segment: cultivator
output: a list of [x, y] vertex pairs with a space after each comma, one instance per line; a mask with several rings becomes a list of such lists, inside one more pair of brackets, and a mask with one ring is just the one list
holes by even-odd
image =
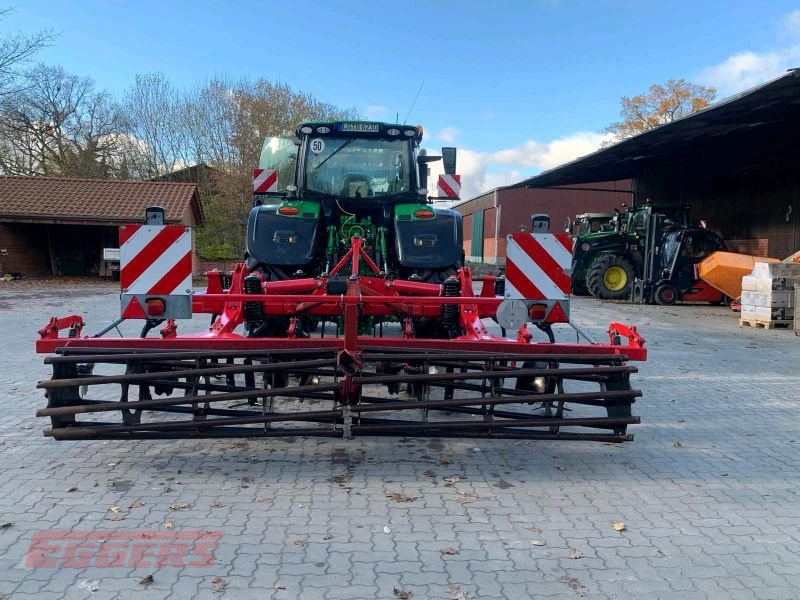
[[[645, 359], [643, 342], [634, 329], [612, 323], [610, 344], [569, 344], [533, 341], [526, 324], [519, 327], [516, 340], [490, 334], [481, 318], [495, 317], [502, 302], [520, 302], [495, 296], [496, 278], [485, 278], [481, 295], [474, 296], [468, 268], [458, 272], [459, 296], [411, 295], [407, 292], [442, 294], [440, 285], [350, 276], [344, 295], [329, 295], [325, 279], [293, 280], [290, 286], [260, 282], [260, 294], [245, 294], [244, 270], [241, 266], [232, 274], [230, 288], [214, 291], [224, 280], [223, 273], [210, 273], [209, 292], [193, 296], [193, 312], [214, 314], [214, 324], [207, 332], [179, 337], [175, 321], [165, 321], [160, 338], [119, 338], [81, 337], [82, 318], [55, 319], [39, 333], [38, 351], [56, 354], [44, 360], [53, 367], [53, 378], [38, 385], [47, 391], [48, 405], [36, 415], [51, 418], [52, 428], [44, 433], [57, 439], [121, 439], [306, 436], [343, 437], [374, 435], [623, 441], [632, 439], [626, 426], [640, 422], [630, 409], [640, 392], [631, 388], [629, 376], [637, 371], [627, 361]], [[413, 319], [442, 317], [443, 312], [456, 319], [460, 335], [451, 339], [414, 339]], [[289, 315], [287, 338], [245, 337], [234, 330], [263, 315]], [[319, 334], [297, 337], [300, 316], [320, 318]], [[560, 311], [562, 304], [543, 302], [523, 303], [528, 319], [535, 310], [548, 315]], [[366, 318], [381, 319], [371, 326], [387, 335], [362, 335]], [[359, 241], [353, 239], [352, 271], [358, 273]], [[538, 327], [547, 332], [551, 322], [543, 319]]]
[[[631, 387], [630, 375], [637, 371], [628, 361], [646, 360], [644, 341], [634, 327], [612, 322], [607, 344], [596, 343], [569, 319], [569, 242], [563, 234], [517, 232], [507, 239], [507, 278], [484, 276], [479, 288], [458, 258], [461, 221], [453, 211], [386, 201], [363, 205], [380, 211], [358, 221], [345, 203], [349, 189], [361, 204], [360, 190], [391, 190], [400, 186], [405, 159], [398, 152], [387, 159], [397, 170], [397, 180], [361, 178], [332, 199], [308, 186], [303, 193], [320, 201], [283, 199], [280, 206], [255, 205], [248, 228], [248, 259], [229, 273], [209, 272], [206, 293], [191, 292], [190, 237], [186, 228], [152, 222], [121, 227], [122, 318], [145, 320], [141, 337], [102, 337], [111, 325], [92, 337], [82, 336], [82, 317], [53, 318], [40, 332], [37, 349], [53, 369], [53, 378], [39, 383], [49, 402], [36, 415], [52, 420], [45, 434], [60, 440], [319, 436], [348, 439], [358, 435], [618, 441], [632, 440], [626, 426], [640, 422], [631, 409], [640, 392]], [[317, 162], [308, 174], [315, 173], [355, 139], [400, 135], [400, 129], [362, 123], [357, 135]], [[176, 319], [211, 314], [211, 327], [199, 333], [179, 334]], [[589, 343], [556, 343], [551, 325], [571, 324]], [[354, 147], [349, 150], [372, 169], [381, 159], [382, 146], [376, 142], [366, 154]], [[301, 147], [322, 154], [326, 143], [314, 146], [304, 137]], [[489, 332], [486, 322], [496, 320], [500, 332]], [[529, 325], [546, 339], [534, 341]], [[328, 243], [318, 244], [322, 231], [328, 231]], [[303, 236], [309, 236], [308, 252], [302, 251]], [[409, 145], [418, 130], [408, 129]], [[147, 334], [160, 325], [159, 337]], [[271, 177], [259, 171], [259, 182]]]

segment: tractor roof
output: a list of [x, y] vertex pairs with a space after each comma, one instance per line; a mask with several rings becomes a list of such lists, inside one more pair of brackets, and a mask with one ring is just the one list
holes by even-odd
[[422, 126], [413, 126], [371, 121], [346, 120], [344, 121], [307, 122], [299, 124], [294, 132], [298, 138], [310, 135], [334, 136], [375, 137], [393, 139], [397, 138], [404, 139], [410, 138], [418, 143], [422, 141], [423, 130]]

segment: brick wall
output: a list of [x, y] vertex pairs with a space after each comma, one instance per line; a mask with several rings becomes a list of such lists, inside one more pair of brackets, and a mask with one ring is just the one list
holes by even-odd
[[235, 265], [242, 261], [236, 260], [208, 260], [197, 257], [194, 266], [194, 276], [204, 276], [206, 272], [215, 269], [226, 272], [232, 271]]

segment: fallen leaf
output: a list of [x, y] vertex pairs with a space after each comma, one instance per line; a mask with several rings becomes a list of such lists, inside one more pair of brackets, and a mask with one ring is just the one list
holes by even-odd
[[412, 502], [418, 499], [418, 497], [411, 497], [395, 491], [391, 491], [387, 493], [386, 492], [385, 496], [390, 499], [394, 501], [399, 503]]
[[625, 530], [626, 528], [624, 522], [620, 521], [616, 521], [612, 523], [612, 526], [614, 530], [620, 532]]
[[168, 520], [167, 520], [164, 525], [166, 529], [170, 530], [174, 528], [174, 521]]
[[267, 497], [265, 496], [256, 496], [255, 498], [255, 502], [262, 503], [267, 501]]
[[88, 591], [92, 593], [97, 592], [100, 588], [99, 589], [100, 580], [83, 580], [79, 585], [79, 587]]
[[154, 582], [154, 578], [152, 574], [150, 574], [141, 578], [138, 583], [141, 585], [149, 585], [153, 583]]
[[301, 547], [304, 547], [306, 542], [300, 539], [297, 539], [293, 541], [294, 545]]
[[408, 600], [412, 597], [413, 593], [413, 592], [408, 591], [403, 591], [397, 588], [393, 588], [394, 595], [395, 597], [401, 600]]
[[225, 504], [219, 501], [214, 503], [210, 506], [213, 508], [220, 508], [225, 507]]
[[460, 554], [458, 550], [452, 547], [448, 547], [441, 549], [440, 552], [443, 555], [455, 555]]
[[442, 479], [448, 483], [456, 483], [460, 481], [461, 481], [461, 477], [453, 475], [455, 476], [446, 476]]
[[120, 514], [116, 514], [118, 515], [114, 515], [109, 519], [112, 521], [119, 521], [124, 520], [125, 517]]
[[555, 467], [558, 470], [563, 472], [567, 468], [562, 464], [556, 464]]
[[0, 525], [0, 529], [5, 529], [9, 528], [14, 524], [11, 522], [6, 522], [1, 524]]
[[459, 492], [457, 499], [458, 502], [462, 504], [471, 503], [479, 499], [475, 495], [465, 492]]
[[108, 512], [117, 513], [119, 513], [121, 509], [120, 508], [119, 506], [113, 505], [108, 508]]
[[541, 532], [541, 529], [536, 527], [531, 527], [527, 530], [533, 533], [537, 533], [537, 534]]
[[679, 441], [675, 441], [673, 445], [676, 448], [681, 448], [682, 446], [681, 442]]
[[384, 533], [389, 534], [391, 533], [391, 529], [387, 526], [383, 526], [385, 527], [383, 529]]
[[227, 586], [227, 582], [222, 578], [216, 575], [211, 581], [211, 586], [214, 592], [220, 593], [224, 591]]
[[460, 588], [460, 586], [451, 583], [448, 587], [448, 592], [450, 596], [456, 600], [470, 600], [471, 596]]
[[277, 583], [273, 585], [273, 589], [278, 590], [282, 590], [286, 589], [285, 585], [278, 583]]
[[136, 500], [130, 504], [128, 508], [131, 509], [140, 508], [144, 506], [144, 505], [141, 501], [137, 500]]
[[532, 540], [531, 543], [532, 545], [537, 546], [544, 546], [547, 544], [542, 540]]
[[569, 558], [572, 559], [579, 559], [583, 557], [582, 552], [578, 549], [572, 548], [571, 550], [570, 548]]
[[68, 488], [67, 487], [66, 492], [74, 492], [78, 490], [77, 486], [72, 486]]
[[322, 539], [326, 541], [333, 539], [334, 536], [331, 534], [330, 533], [326, 533], [323, 537]]
[[444, 455], [440, 457], [439, 462], [442, 465], [448, 465], [452, 464], [452, 459], [448, 456], [444, 456]]
[[434, 478], [436, 477], [436, 475], [433, 471], [429, 470], [427, 470], [423, 472], [423, 474], [425, 477]]
[[187, 503], [174, 503], [169, 506], [170, 510], [175, 511], [183, 509], [191, 508], [193, 504]]

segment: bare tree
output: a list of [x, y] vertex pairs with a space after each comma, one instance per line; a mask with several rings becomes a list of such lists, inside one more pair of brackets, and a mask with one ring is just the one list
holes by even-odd
[[126, 158], [131, 175], [145, 179], [150, 179], [170, 173], [188, 164], [188, 156], [186, 124], [183, 119], [182, 100], [181, 96], [172, 86], [166, 76], [160, 73], [137, 75], [133, 87], [124, 95], [121, 106], [125, 121], [126, 137], [124, 141]]
[[[24, 66], [43, 48], [50, 45], [56, 37], [55, 33], [50, 30], [28, 35], [19, 32], [13, 33], [0, 33], [0, 96], [19, 90], [19, 69]], [[14, 10], [11, 8], [0, 9], [0, 22]]]
[[0, 168], [4, 173], [30, 175], [51, 175], [93, 177], [115, 177], [119, 161], [119, 136], [122, 130], [120, 116], [108, 93], [95, 91], [92, 79], [69, 74], [61, 67], [39, 65], [24, 75], [23, 88], [0, 98]]

